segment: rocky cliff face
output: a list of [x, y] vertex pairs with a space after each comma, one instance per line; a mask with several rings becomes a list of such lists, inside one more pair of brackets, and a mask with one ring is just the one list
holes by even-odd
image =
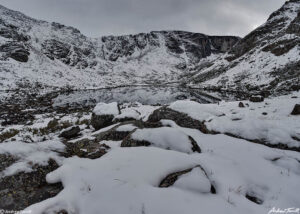
[[253, 31], [244, 38], [239, 41], [227, 54], [214, 61], [212, 66], [198, 70], [198, 73], [190, 79], [193, 85], [198, 85], [209, 88], [231, 90], [242, 90], [246, 91], [253, 90], [265, 90], [278, 91], [295, 90], [300, 89], [300, 63], [299, 59], [300, 47], [300, 0], [289, 0], [280, 9], [271, 14], [267, 22]]
[[89, 38], [81, 34], [79, 30], [56, 23], [50, 23], [33, 19], [21, 13], [0, 6], [0, 59], [1, 63], [0, 86], [5, 89], [12, 89], [26, 86], [30, 87], [34, 84], [47, 87], [63, 87], [67, 85], [76, 88], [93, 88], [126, 84], [155, 83], [175, 82], [179, 81], [180, 77], [189, 71], [188, 67], [192, 67], [204, 59], [225, 53], [232, 48], [239, 38], [231, 36], [208, 36], [203, 34], [178, 31], [159, 31], [134, 35], [118, 36], [107, 36], [95, 39]]
[[157, 31], [146, 34], [144, 33], [135, 35], [123, 36], [113, 37], [115, 36], [103, 37], [102, 40], [104, 48], [104, 57], [109, 60], [114, 61], [121, 57], [126, 56], [130, 56], [137, 50], [141, 51], [149, 47], [161, 47], [166, 48], [169, 53], [178, 55], [182, 54], [186, 54], [189, 60], [194, 63], [213, 54], [225, 53], [227, 51], [240, 39], [232, 36], [209, 36], [202, 34], [198, 33], [194, 33], [179, 31]]

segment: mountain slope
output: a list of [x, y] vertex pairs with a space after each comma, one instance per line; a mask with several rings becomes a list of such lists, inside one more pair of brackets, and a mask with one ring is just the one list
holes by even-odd
[[50, 23], [33, 19], [21, 13], [0, 6], [0, 70], [0, 87], [4, 89], [11, 89], [31, 87], [35, 86], [42, 87], [60, 87], [91, 88], [135, 84], [178, 82], [182, 76], [189, 72], [194, 65], [205, 60], [211, 61], [215, 57], [228, 51], [239, 39], [238, 37], [226, 36], [208, 36], [203, 34], [178, 31], [164, 31], [122, 36], [109, 36], [93, 39], [82, 35], [79, 30], [56, 23]]
[[205, 88], [229, 90], [241, 90], [245, 91], [252, 90], [268, 90], [277, 91], [296, 90], [300, 89], [300, 55], [300, 0], [290, 0], [283, 5], [283, 7], [273, 13], [269, 18], [266, 23], [256, 29], [242, 39], [226, 54], [217, 59], [209, 66], [198, 70], [196, 74], [190, 79], [191, 85], [195, 86], [200, 86]]

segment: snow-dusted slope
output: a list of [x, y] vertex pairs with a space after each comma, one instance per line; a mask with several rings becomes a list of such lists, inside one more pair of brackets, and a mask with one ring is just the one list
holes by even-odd
[[207, 67], [198, 70], [197, 74], [190, 78], [191, 84], [208, 88], [220, 89], [255, 90], [297, 90], [300, 86], [300, 55], [300, 0], [290, 0], [285, 3], [282, 8], [273, 13], [269, 18], [266, 23], [259, 27], [237, 43], [228, 53], [222, 56]]
[[69, 86], [77, 88], [93, 88], [131, 84], [178, 82], [181, 75], [187, 74], [192, 66], [210, 55], [210, 61], [216, 55], [227, 52], [240, 38], [227, 36], [207, 36], [203, 34], [178, 31], [164, 31], [122, 36], [110, 36], [94, 39], [82, 35], [77, 29], [59, 24], [36, 20], [28, 17], [21, 13], [0, 6], [0, 88], [5, 89], [12, 89], [34, 85], [39, 86], [62, 87]]

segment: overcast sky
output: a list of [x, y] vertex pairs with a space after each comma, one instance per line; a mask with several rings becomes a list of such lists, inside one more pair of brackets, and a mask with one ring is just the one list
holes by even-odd
[[233, 35], [244, 36], [256, 27], [264, 23], [270, 14], [281, 6], [286, 0], [0, 0], [0, 4], [12, 9], [20, 11], [32, 17], [49, 21], [53, 21], [76, 27], [83, 33], [88, 36], [97, 37], [104, 35], [116, 35], [137, 33], [155, 30], [184, 30], [209, 34], [212, 35]]

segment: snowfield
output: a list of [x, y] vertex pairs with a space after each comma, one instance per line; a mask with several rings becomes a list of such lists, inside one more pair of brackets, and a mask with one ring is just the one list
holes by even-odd
[[[20, 131], [14, 136], [15, 141], [9, 138], [0, 144], [0, 154], [16, 157], [17, 161], [4, 169], [1, 173], [1, 178], [33, 172], [35, 163], [44, 167], [49, 159], [54, 160], [60, 167], [46, 175], [46, 180], [49, 184], [62, 183], [63, 189], [55, 196], [31, 205], [24, 210], [36, 214], [51, 214], [61, 212], [81, 214], [111, 214], [172, 213], [176, 214], [216, 213], [236, 214], [245, 213], [266, 214], [274, 207], [283, 209], [291, 207], [300, 208], [300, 157], [299, 148], [300, 116], [290, 114], [295, 104], [300, 102], [300, 92], [267, 100], [260, 103], [242, 101], [245, 107], [239, 107], [239, 102], [221, 102], [217, 104], [201, 104], [190, 100], [176, 101], [165, 107], [177, 111], [179, 118], [182, 113], [206, 125], [208, 129], [221, 134], [205, 134], [198, 130], [180, 126], [170, 119], [161, 119], [160, 127], [144, 128], [141, 124], [152, 126], [156, 124], [147, 122], [149, 115], [154, 114], [160, 106], [151, 107], [136, 103], [119, 105], [115, 103], [105, 104], [100, 102], [92, 112], [99, 114], [112, 114], [116, 117], [138, 111], [140, 115], [126, 122], [120, 122], [96, 131], [91, 127], [84, 124], [79, 125], [81, 135], [70, 140], [56, 137], [63, 131], [71, 131], [70, 127], [42, 136], [30, 132], [29, 127], [45, 129], [45, 124], [41, 123], [42, 120], [48, 121], [49, 115], [38, 115], [34, 121], [39, 125], [7, 126], [1, 133], [13, 128]], [[59, 124], [69, 121], [71, 125], [92, 117], [89, 111], [79, 116], [73, 113], [67, 115], [61, 114], [56, 115]], [[150, 146], [123, 147], [123, 141], [129, 137], [133, 140], [149, 142]], [[79, 154], [63, 155], [77, 145], [81, 145]], [[191, 138], [201, 148], [200, 154], [192, 150]], [[106, 152], [99, 156], [87, 156], [97, 154], [98, 148], [106, 148]], [[30, 135], [33, 142], [23, 141], [25, 135]], [[286, 145], [286, 147], [270, 148], [278, 143]], [[248, 140], [262, 140], [262, 145]], [[120, 140], [109, 140], [120, 136]]]
[[221, 133], [227, 133], [241, 137], [250, 140], [258, 140], [262, 142], [266, 142], [272, 144], [284, 144], [291, 148], [300, 148], [300, 120], [299, 116], [294, 116], [290, 114], [297, 103], [298, 105], [300, 98], [300, 93], [295, 93], [288, 96], [283, 96], [265, 100], [264, 102], [256, 103], [248, 101], [242, 101], [244, 107], [239, 107], [239, 101], [233, 102], [221, 102], [217, 104], [201, 104], [191, 101], [178, 101], [171, 104], [170, 108], [177, 111], [185, 113], [197, 120], [201, 121], [205, 121], [205, 123], [210, 130]]
[[[35, 213], [50, 213], [64, 209], [71, 213], [187, 213], [199, 213], [199, 206], [204, 212], [217, 213], [267, 213], [273, 206], [280, 207], [297, 207], [300, 203], [298, 195], [300, 190], [299, 181], [300, 171], [299, 154], [294, 152], [283, 152], [222, 135], [212, 136], [204, 136], [200, 133], [196, 133], [204, 151], [202, 154], [187, 155], [183, 153], [155, 148], [115, 148], [102, 158], [95, 160], [82, 159], [75, 157], [65, 160], [62, 167], [47, 176], [47, 181], [51, 183], [62, 181], [65, 189], [54, 198], [45, 201], [27, 208]], [[160, 181], [167, 175], [174, 172], [193, 167], [200, 164], [209, 175], [209, 179], [205, 177], [201, 171], [195, 169], [190, 174], [180, 177], [173, 187], [165, 188], [158, 188]], [[263, 200], [263, 205], [258, 205], [244, 197], [249, 194]], [[217, 190], [216, 194], [210, 194], [210, 181], [214, 184]], [[271, 160], [279, 157], [285, 164]]]

